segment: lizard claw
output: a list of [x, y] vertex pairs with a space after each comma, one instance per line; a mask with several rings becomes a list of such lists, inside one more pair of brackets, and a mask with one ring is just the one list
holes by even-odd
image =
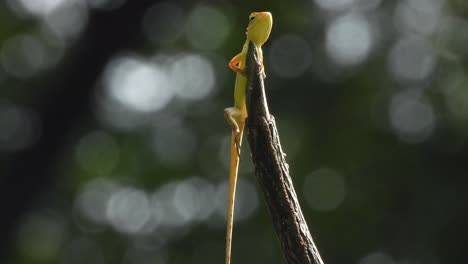
[[266, 77], [266, 75], [263, 64], [259, 64], [260, 70], [259, 74], [262, 78], [263, 79], [267, 78]]

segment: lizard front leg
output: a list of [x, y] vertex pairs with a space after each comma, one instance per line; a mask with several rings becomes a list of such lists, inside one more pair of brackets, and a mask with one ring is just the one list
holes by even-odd
[[232, 58], [228, 65], [233, 71], [239, 74], [245, 75], [245, 69], [241, 69], [243, 68], [239, 67], [239, 63], [241, 59], [242, 54], [240, 53], [238, 54]]

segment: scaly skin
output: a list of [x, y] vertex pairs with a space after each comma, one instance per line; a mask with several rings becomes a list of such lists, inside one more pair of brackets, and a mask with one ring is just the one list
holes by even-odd
[[252, 12], [249, 17], [249, 22], [246, 33], [246, 40], [241, 52], [234, 57], [229, 63], [229, 67], [237, 73], [236, 77], [234, 93], [234, 107], [226, 108], [224, 112], [226, 120], [232, 128], [231, 147], [231, 153], [229, 187], [228, 213], [227, 224], [226, 249], [226, 256], [225, 263], [230, 264], [232, 239], [233, 222], [235, 198], [235, 194], [237, 178], [243, 132], [245, 125], [245, 120], [247, 116], [246, 101], [246, 92], [247, 80], [245, 74], [246, 59], [249, 41], [254, 43], [258, 51], [260, 66], [261, 66], [263, 78], [266, 77], [263, 66], [263, 59], [262, 46], [267, 40], [270, 34], [272, 26], [272, 15], [268, 12]]

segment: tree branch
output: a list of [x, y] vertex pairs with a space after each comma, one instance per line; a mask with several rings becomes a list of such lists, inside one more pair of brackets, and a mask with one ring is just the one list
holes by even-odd
[[289, 264], [295, 263], [304, 264], [324, 264], [314, 243], [303, 215], [295, 192], [281, 145], [274, 118], [269, 112], [266, 100], [263, 78], [261, 78], [258, 57], [254, 44], [250, 41], [247, 59], [247, 95], [248, 101], [247, 106], [248, 110], [247, 133], [256, 175], [265, 198], [274, 226], [277, 235], [280, 241], [283, 254]]

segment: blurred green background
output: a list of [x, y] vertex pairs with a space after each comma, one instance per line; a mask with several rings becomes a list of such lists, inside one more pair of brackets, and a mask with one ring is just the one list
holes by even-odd
[[[273, 12], [274, 24], [270, 39], [264, 46], [267, 94], [271, 111], [275, 116], [297, 193], [314, 239], [325, 263], [389, 264], [460, 263], [465, 259], [468, 215], [466, 208], [468, 165], [468, 4], [462, 0], [332, 0], [284, 1], [208, 1], [52, 0], [9, 0], [0, 2], [0, 236], [0, 263], [12, 264], [79, 263], [103, 264], [196, 263], [223, 263], [230, 129], [223, 118], [223, 109], [233, 104], [234, 73], [227, 67], [228, 61], [242, 48], [249, 12], [267, 10]], [[277, 238], [253, 173], [248, 146], [245, 142], [241, 162], [233, 246], [233, 263], [284, 263]]]

